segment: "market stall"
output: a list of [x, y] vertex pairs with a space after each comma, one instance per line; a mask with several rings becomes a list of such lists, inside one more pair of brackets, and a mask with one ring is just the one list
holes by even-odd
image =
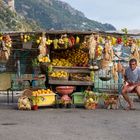
[[[126, 66], [129, 59], [134, 57], [139, 61], [139, 52], [140, 40], [138, 35], [125, 34], [113, 33], [95, 32], [87, 31], [89, 32], [59, 31], [50, 31], [46, 32], [16, 33], [1, 34], [0, 38], [1, 42], [1, 55], [0, 59], [1, 65], [1, 72], [5, 71], [15, 75], [13, 79], [14, 83], [21, 85], [22, 90], [35, 87], [43, 89], [51, 89], [55, 93], [61, 97], [60, 93], [57, 91], [57, 87], [63, 86], [64, 87], [74, 87], [70, 94], [72, 94], [72, 101], [70, 98], [68, 103], [70, 103], [77, 97], [73, 94], [76, 92], [80, 92], [77, 95], [84, 98], [83, 93], [85, 90], [89, 90], [93, 91], [97, 93], [118, 93], [119, 87], [121, 85], [122, 79], [121, 75], [123, 72], [123, 67], [121, 66]], [[36, 98], [32, 98], [34, 104]], [[48, 104], [45, 102], [43, 106]], [[13, 88], [15, 85], [13, 83]], [[49, 96], [45, 96], [45, 98]]]

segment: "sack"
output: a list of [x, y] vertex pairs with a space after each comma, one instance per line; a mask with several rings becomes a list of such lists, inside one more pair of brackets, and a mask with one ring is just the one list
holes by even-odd
[[20, 98], [19, 96], [18, 103], [18, 109], [21, 110], [31, 110], [31, 104], [28, 97], [26, 96], [21, 96]]

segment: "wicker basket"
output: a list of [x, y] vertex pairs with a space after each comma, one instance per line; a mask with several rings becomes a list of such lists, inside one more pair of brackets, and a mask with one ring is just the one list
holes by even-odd
[[29, 88], [24, 90], [22, 94], [22, 96], [32, 97], [30, 96], [32, 96], [32, 92], [35, 91], [40, 90], [42, 88], [35, 87], [33, 88]]
[[30, 89], [25, 89], [22, 94], [22, 96], [24, 96], [31, 97], [32, 95], [32, 90]]
[[74, 81], [91, 81], [91, 77], [89, 76], [87, 76], [83, 75], [83, 76], [79, 74], [77, 75], [70, 75], [70, 79]]
[[97, 109], [98, 104], [96, 103], [85, 103], [85, 108], [89, 110], [93, 110]]

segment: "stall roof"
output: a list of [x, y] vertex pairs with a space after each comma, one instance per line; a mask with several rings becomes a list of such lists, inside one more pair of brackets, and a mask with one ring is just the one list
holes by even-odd
[[[40, 34], [44, 32], [44, 33], [49, 34], [55, 35], [60, 34], [72, 34], [87, 35], [94, 34], [109, 35], [125, 35], [123, 32], [119, 31], [98, 31], [90, 30], [86, 31], [68, 30], [46, 30], [46, 31], [44, 30], [42, 31], [38, 31], [26, 32], [12, 31], [0, 32], [3, 34], [17, 35], [22, 34]], [[140, 36], [140, 33], [136, 32], [131, 32], [126, 35], [130, 36]]]

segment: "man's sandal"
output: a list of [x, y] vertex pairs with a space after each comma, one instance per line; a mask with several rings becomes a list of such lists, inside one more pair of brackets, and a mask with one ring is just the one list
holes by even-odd
[[128, 107], [124, 109], [128, 111], [131, 110], [136, 110], [136, 108]]

